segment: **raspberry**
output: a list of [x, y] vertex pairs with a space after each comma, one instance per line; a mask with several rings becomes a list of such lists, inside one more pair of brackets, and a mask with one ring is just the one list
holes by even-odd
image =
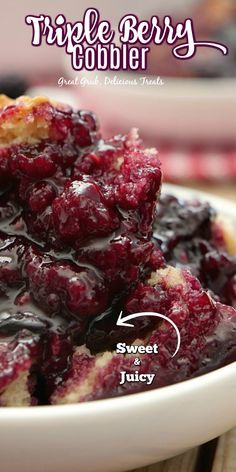
[[110, 233], [119, 227], [119, 219], [115, 212], [107, 206], [99, 186], [93, 182], [87, 181], [74, 181], [67, 185], [62, 195], [54, 200], [53, 205], [53, 215], [55, 227], [63, 240], [68, 241], [82, 240], [88, 237], [95, 237], [104, 236]]
[[25, 267], [25, 270], [28, 281], [30, 291], [37, 302], [49, 312], [56, 307], [56, 313], [60, 313], [65, 315], [76, 317], [94, 316], [103, 310], [106, 305], [107, 299], [107, 293], [102, 276], [93, 270], [78, 266], [68, 261], [55, 261], [52, 257], [35, 254], [32, 259]]
[[34, 213], [38, 213], [43, 211], [44, 210], [51, 204], [55, 197], [55, 191], [53, 187], [49, 184], [46, 182], [40, 181], [42, 182], [37, 182], [32, 185], [29, 192], [28, 200], [28, 204], [30, 208]]
[[116, 293], [124, 288], [128, 288], [130, 284], [135, 283], [141, 275], [145, 266], [149, 259], [153, 247], [151, 242], [144, 239], [143, 240], [127, 234], [126, 235], [103, 239], [100, 244], [90, 245], [86, 245], [78, 250], [77, 255], [78, 261], [93, 265], [101, 270], [105, 275], [106, 279], [111, 287], [112, 293]]

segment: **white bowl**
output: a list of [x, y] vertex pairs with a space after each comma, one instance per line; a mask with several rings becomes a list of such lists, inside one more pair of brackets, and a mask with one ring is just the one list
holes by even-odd
[[[220, 435], [236, 425], [236, 362], [208, 374], [174, 385], [146, 392], [113, 399], [103, 400], [74, 405], [0, 409], [1, 440], [0, 445], [0, 469], [5, 472], [25, 471], [30, 472], [122, 472], [171, 457]], [[236, 223], [236, 205], [225, 200], [189, 189], [166, 185], [164, 190], [183, 197], [190, 197], [194, 195], [207, 200], [220, 212], [227, 215]]]

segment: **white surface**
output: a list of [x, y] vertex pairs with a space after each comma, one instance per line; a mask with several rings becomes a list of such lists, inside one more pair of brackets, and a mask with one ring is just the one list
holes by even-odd
[[[236, 425], [236, 362], [230, 365], [200, 377], [171, 386], [151, 391], [108, 400], [104, 400], [75, 405], [46, 407], [0, 409], [1, 438], [0, 445], [1, 470], [5, 472], [119, 472], [146, 465], [173, 456], [219, 435]], [[233, 203], [207, 195], [208, 201], [222, 213], [231, 217], [236, 225], [236, 207]], [[206, 194], [167, 185], [165, 189], [183, 197], [196, 195], [205, 198]]]
[[28, 0], [21, 2], [17, 0], [9, 0], [5, 2], [1, 0], [1, 17], [0, 40], [1, 64], [1, 73], [8, 71], [17, 71], [24, 74], [29, 73], [34, 75], [43, 72], [50, 73], [57, 70], [60, 67], [62, 59], [65, 55], [64, 49], [54, 46], [47, 46], [44, 41], [40, 48], [31, 46], [32, 28], [25, 24], [25, 15], [38, 15], [42, 14], [49, 15], [54, 19], [57, 15], [62, 13], [66, 16], [67, 20], [73, 22], [80, 21], [83, 17], [85, 9], [93, 6], [99, 9], [102, 19], [109, 19], [114, 27], [123, 15], [133, 12], [138, 15], [150, 17], [153, 12], [157, 14], [173, 14], [183, 8], [185, 13], [191, 13], [191, 6], [200, 0], [188, 0], [188, 9], [185, 4], [184, 0], [157, 0], [149, 0], [148, 3], [141, 0], [131, 0], [128, 2], [124, 0], [115, 1], [99, 0], [90, 3], [86, 0], [70, 0], [66, 2], [62, 0], [53, 1], [43, 0], [39, 2]]

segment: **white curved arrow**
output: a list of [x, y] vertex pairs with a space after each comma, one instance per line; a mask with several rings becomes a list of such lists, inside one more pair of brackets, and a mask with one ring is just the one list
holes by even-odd
[[134, 327], [134, 325], [127, 322], [133, 319], [144, 316], [154, 316], [163, 319], [171, 324], [174, 329], [175, 329], [177, 336], [177, 346], [175, 351], [173, 355], [171, 356], [173, 357], [177, 354], [180, 348], [181, 339], [180, 332], [176, 324], [169, 318], [162, 314], [153, 312], [144, 312], [131, 314], [126, 316], [122, 318], [122, 312], [123, 314], [122, 310], [120, 313], [116, 324], [117, 326]]

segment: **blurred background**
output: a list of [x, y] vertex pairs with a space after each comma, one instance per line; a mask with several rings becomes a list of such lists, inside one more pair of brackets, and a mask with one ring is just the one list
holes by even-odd
[[[31, 95], [44, 94], [57, 99], [68, 102], [75, 106], [94, 110], [99, 116], [102, 130], [106, 136], [122, 132], [126, 133], [132, 127], [137, 127], [147, 146], [155, 145], [159, 149], [166, 181], [194, 187], [236, 199], [236, 4], [236, 0], [161, 0], [142, 0], [118, 1], [97, 0], [95, 5], [99, 10], [102, 18], [110, 20], [114, 29], [123, 15], [132, 12], [138, 15], [140, 19], [149, 19], [151, 15], [171, 15], [174, 22], [183, 21], [188, 17], [193, 18], [197, 40], [217, 41], [228, 46], [230, 54], [223, 56], [219, 51], [209, 48], [199, 48], [195, 57], [187, 61], [179, 61], [173, 57], [170, 47], [166, 45], [152, 46], [149, 56], [147, 72], [76, 72], [71, 68], [70, 60], [62, 48], [43, 46], [36, 48], [31, 46], [32, 28], [25, 25], [25, 16], [31, 14], [48, 14], [54, 17], [61, 13], [71, 22], [81, 20], [85, 9], [92, 6], [91, 2], [71, 0], [67, 2], [60, 0], [56, 2], [26, 0], [22, 3], [15, 0], [7, 0], [1, 12], [0, 47], [1, 57], [0, 80], [0, 92], [13, 97], [26, 93]], [[149, 80], [160, 77], [164, 85], [103, 85], [105, 75], [113, 79], [115, 75], [122, 81], [145, 75]], [[93, 80], [96, 75], [101, 82], [101, 86], [88, 85], [84, 87], [79, 85], [58, 87], [57, 82], [60, 77], [70, 80], [75, 78]]]

